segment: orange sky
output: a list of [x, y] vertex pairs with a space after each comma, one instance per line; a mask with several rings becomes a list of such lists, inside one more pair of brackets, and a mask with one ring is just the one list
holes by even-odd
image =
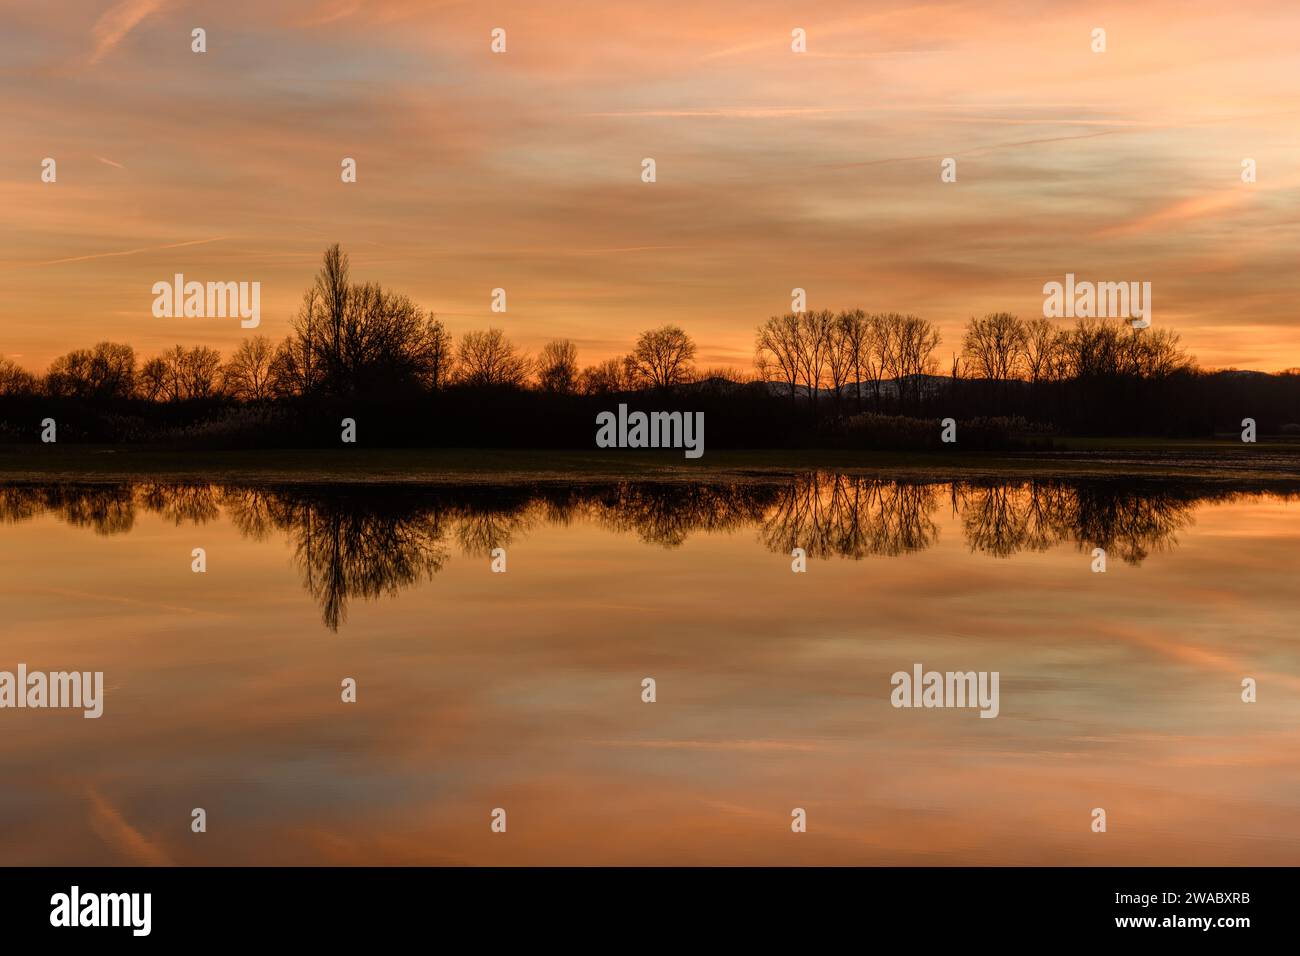
[[[454, 332], [497, 324], [531, 351], [553, 336], [574, 338], [584, 364], [625, 350], [639, 330], [671, 320], [696, 336], [701, 364], [750, 367], [754, 327], [806, 287], [809, 307], [913, 311], [940, 323], [944, 366], [969, 315], [997, 309], [1041, 315], [1043, 283], [1073, 272], [1081, 279], [1152, 282], [1154, 323], [1172, 325], [1203, 364], [1274, 370], [1300, 364], [1294, 303], [1300, 288], [1300, 76], [1294, 47], [1300, 11], [1293, 3], [1003, 3], [523, 2], [71, 2], [36, 5], [3, 0], [0, 56], [0, 352], [35, 370], [63, 351], [104, 339], [132, 342], [145, 355], [178, 342], [232, 349], [247, 332], [231, 319], [154, 319], [150, 286], [181, 271], [188, 279], [262, 282], [262, 333], [283, 336], [325, 245], [338, 240], [351, 255], [354, 277], [387, 283], [439, 314]], [[358, 183], [340, 183], [341, 158], [357, 158]], [[507, 54], [488, 51], [492, 27], [507, 29]], [[507, 289], [509, 312], [489, 312], [492, 288]], [[942, 158], [957, 158], [958, 182], [940, 183]], [[190, 52], [192, 28], [208, 30], [208, 53]], [[641, 158], [656, 158], [658, 182], [640, 182]], [[39, 181], [44, 157], [58, 160], [58, 183]], [[807, 30], [808, 53], [790, 52], [793, 28]], [[1091, 30], [1107, 29], [1107, 52], [1090, 52]], [[1257, 160], [1258, 183], [1239, 181], [1245, 157]]]

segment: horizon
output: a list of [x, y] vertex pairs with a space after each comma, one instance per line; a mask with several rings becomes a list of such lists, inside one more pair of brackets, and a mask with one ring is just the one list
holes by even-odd
[[[940, 327], [942, 368], [971, 316], [1005, 310], [1029, 319], [1042, 313], [1043, 285], [1072, 273], [1082, 280], [1151, 282], [1154, 324], [1174, 329], [1203, 368], [1277, 372], [1300, 365], [1292, 314], [1300, 282], [1292, 261], [1300, 226], [1294, 215], [1297, 77], [1290, 43], [1300, 12], [1276, 2], [1240, 12], [1161, 2], [1136, 10], [1109, 4], [1022, 14], [1019, 4], [823, 4], [815, 11], [670, 4], [668, 11], [581, 4], [566, 18], [513, 2], [482, 11], [469, 4], [243, 3], [198, 12], [157, 0], [83, 4], [83, 19], [20, 7], [7, 11], [9, 141], [0, 175], [11, 226], [0, 239], [0, 354], [37, 373], [59, 355], [103, 341], [129, 342], [142, 358], [179, 344], [231, 351], [250, 334], [284, 338], [325, 245], [338, 240], [351, 257], [354, 281], [377, 281], [439, 316], [453, 335], [495, 326], [531, 355], [552, 337], [573, 340], [582, 366], [625, 354], [641, 331], [674, 323], [698, 342], [697, 368], [751, 369], [757, 325], [790, 309], [791, 289], [806, 289], [808, 309], [914, 312]], [[178, 273], [199, 281], [260, 281], [262, 326], [247, 331], [230, 319], [155, 319], [151, 286]], [[507, 53], [489, 51], [492, 28], [507, 29]], [[207, 30], [207, 52], [191, 53], [191, 28]], [[508, 312], [491, 312], [492, 289], [508, 290]], [[957, 159], [957, 182], [940, 182], [941, 160]], [[807, 30], [807, 53], [791, 52], [791, 29]], [[357, 159], [357, 182], [340, 182], [343, 158]], [[41, 182], [42, 158], [57, 159], [57, 182]], [[1095, 26], [1108, 31], [1104, 54], [1088, 49]], [[656, 182], [640, 181], [642, 158], [656, 159]], [[1241, 182], [1242, 159], [1257, 161], [1258, 181]]]

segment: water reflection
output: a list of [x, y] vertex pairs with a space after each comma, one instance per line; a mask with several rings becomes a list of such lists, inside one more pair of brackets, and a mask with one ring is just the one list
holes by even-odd
[[1178, 533], [1189, 526], [1196, 506], [1270, 494], [1288, 499], [1300, 493], [1300, 487], [1248, 487], [1146, 480], [895, 481], [835, 472], [814, 472], [781, 481], [601, 483], [455, 487], [284, 485], [274, 487], [157, 482], [0, 487], [0, 521], [17, 524], [51, 512], [71, 525], [105, 536], [131, 532], [139, 511], [155, 514], [176, 525], [201, 525], [224, 515], [243, 536], [256, 540], [285, 535], [304, 587], [319, 606], [325, 626], [336, 631], [346, 619], [349, 602], [391, 595], [435, 576], [458, 551], [465, 558], [487, 558], [496, 547], [509, 548], [540, 526], [565, 526], [579, 519], [667, 548], [679, 547], [694, 533], [753, 529], [762, 547], [785, 556], [798, 546], [815, 558], [897, 557], [931, 548], [939, 540], [938, 510], [950, 509], [971, 552], [999, 558], [1071, 543], [1082, 551], [1098, 547], [1132, 565], [1177, 544]]

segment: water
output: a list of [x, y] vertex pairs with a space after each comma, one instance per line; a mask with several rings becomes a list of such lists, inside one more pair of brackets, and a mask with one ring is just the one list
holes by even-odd
[[[71, 711], [0, 709], [0, 865], [129, 863], [376, 864], [1295, 864], [1300, 857], [1299, 500], [1294, 489], [1151, 481], [900, 483], [819, 472], [782, 482], [513, 485], [505, 488], [170, 485], [0, 486], [0, 670], [103, 670], [107, 690], [99, 721]], [[1000, 716], [981, 720], [973, 709], [893, 709], [889, 675], [919, 662], [927, 669], [1000, 672]], [[1258, 681], [1258, 704], [1241, 702], [1242, 678]], [[505, 548], [508, 572], [490, 573], [491, 549]], [[792, 548], [807, 550], [808, 573], [791, 573]], [[790, 832], [793, 808], [807, 810], [808, 833]], [[207, 833], [190, 832], [194, 807], [207, 810]], [[1090, 832], [1094, 807], [1107, 810], [1107, 833]], [[507, 810], [507, 834], [490, 832], [491, 812]], [[192, 548], [206, 549], [207, 573], [191, 572]], [[641, 702], [642, 678], [656, 679], [657, 702]], [[1094, 547], [1107, 549], [1107, 573], [1092, 573]], [[340, 701], [345, 677], [357, 680], [357, 703]]]

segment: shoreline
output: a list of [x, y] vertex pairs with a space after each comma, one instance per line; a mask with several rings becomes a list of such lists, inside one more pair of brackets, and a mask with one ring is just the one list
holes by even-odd
[[1072, 479], [1134, 477], [1176, 480], [1300, 482], [1300, 442], [1242, 443], [1080, 439], [1067, 446], [1047, 451], [1016, 451], [983, 453], [805, 449], [717, 450], [697, 460], [686, 460], [677, 452], [521, 449], [280, 449], [200, 451], [139, 446], [0, 446], [0, 484], [73, 482], [90, 483], [156, 478], [178, 481], [230, 481], [244, 483], [348, 484], [490, 484], [601, 482], [634, 480], [664, 482], [761, 481], [821, 470], [891, 478], [940, 480], [1008, 477]]

